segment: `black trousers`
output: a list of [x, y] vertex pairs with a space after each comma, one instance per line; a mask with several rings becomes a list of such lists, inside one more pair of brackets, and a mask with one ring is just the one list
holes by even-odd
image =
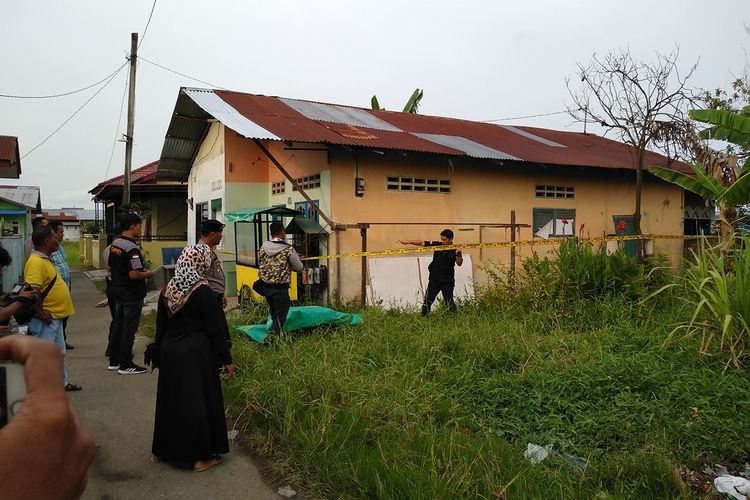
[[455, 282], [441, 282], [429, 280], [427, 289], [421, 311], [421, 316], [426, 316], [429, 314], [431, 306], [437, 297], [438, 293], [442, 293], [443, 298], [450, 312], [456, 312], [457, 308], [453, 298], [453, 294]]
[[289, 297], [289, 288], [270, 288], [266, 285], [265, 292], [265, 297], [269, 307], [272, 320], [271, 332], [276, 333], [280, 333], [282, 330], [289, 310], [291, 306], [291, 300]]
[[116, 303], [115, 299], [111, 293], [111, 278], [106, 278], [106, 296], [108, 300], [108, 307], [110, 312], [111, 318], [108, 331], [108, 342], [105, 354], [109, 358], [111, 351], [112, 333], [113, 335], [114, 324], [116, 309]]
[[132, 349], [135, 335], [139, 325], [143, 304], [143, 300], [136, 302], [116, 302], [115, 316], [110, 343], [110, 366], [119, 365], [122, 367], [132, 363], [133, 357]]

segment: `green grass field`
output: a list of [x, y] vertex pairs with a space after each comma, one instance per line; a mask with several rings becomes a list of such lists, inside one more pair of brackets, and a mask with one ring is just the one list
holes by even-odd
[[[741, 465], [750, 458], [750, 379], [746, 371], [726, 370], [723, 359], [697, 356], [698, 338], [661, 347], [672, 324], [685, 313], [676, 301], [664, 299], [640, 306], [624, 300], [579, 301], [536, 312], [517, 305], [481, 309], [466, 303], [457, 316], [435, 314], [426, 319], [413, 314], [364, 309], [364, 325], [290, 335], [263, 346], [236, 337], [233, 352], [240, 371], [227, 390], [226, 404], [245, 440], [272, 463], [272, 470], [305, 486], [314, 495], [329, 498], [677, 498], [694, 495], [680, 479], [679, 470], [700, 469], [706, 464]], [[553, 444], [557, 454], [536, 466], [522, 457], [528, 443]], [[263, 310], [237, 320], [241, 323], [256, 321]]]
[[71, 269], [81, 269], [83, 266], [80, 258], [79, 247], [79, 242], [75, 241], [71, 241], [63, 240], [62, 245], [66, 252], [67, 257], [68, 265]]

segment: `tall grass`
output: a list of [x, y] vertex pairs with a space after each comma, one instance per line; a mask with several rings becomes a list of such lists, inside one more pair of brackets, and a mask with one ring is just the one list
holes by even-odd
[[743, 236], [735, 238], [735, 245], [726, 252], [721, 251], [723, 247], [714, 247], [702, 241], [697, 252], [693, 252], [693, 259], [687, 262], [684, 273], [676, 283], [665, 285], [660, 291], [679, 286], [683, 298], [691, 307], [690, 318], [682, 321], [670, 332], [669, 341], [696, 335], [700, 337], [700, 353], [711, 355], [726, 355], [727, 363], [739, 367], [747, 363], [750, 352], [750, 237]]

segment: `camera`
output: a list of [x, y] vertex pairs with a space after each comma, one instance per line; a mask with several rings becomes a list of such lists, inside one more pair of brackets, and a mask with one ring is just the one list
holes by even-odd
[[9, 302], [18, 301], [27, 302], [31, 302], [28, 298], [18, 295], [23, 291], [33, 291], [33, 288], [27, 283], [23, 282], [17, 284], [8, 292], [7, 299]]
[[6, 425], [14, 415], [18, 414], [26, 394], [26, 388], [24, 370], [22, 365], [15, 363], [0, 362], [0, 427]]

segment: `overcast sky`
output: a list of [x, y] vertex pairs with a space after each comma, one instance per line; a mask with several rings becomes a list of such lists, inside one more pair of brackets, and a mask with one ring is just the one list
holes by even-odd
[[[158, 0], [138, 56], [186, 75], [231, 90], [367, 107], [374, 92], [385, 109], [399, 110], [416, 87], [425, 89], [420, 113], [476, 120], [493, 120], [562, 111], [570, 100], [564, 79], [576, 71], [576, 62], [588, 62], [593, 54], [626, 47], [640, 60], [654, 60], [655, 51], [667, 52], [680, 45], [679, 65], [686, 70], [700, 58], [692, 85], [704, 88], [726, 87], [744, 68], [750, 41], [744, 26], [750, 23], [750, 0], [719, 0], [711, 3], [695, 0], [611, 0], [396, 1], [240, 0]], [[47, 95], [79, 89], [105, 78], [123, 64], [130, 47], [130, 32], [143, 33], [154, 0], [110, 0], [93, 2], [48, 0], [10, 0], [3, 2], [0, 59], [0, 94]], [[43, 207], [93, 206], [87, 191], [104, 179], [124, 172], [124, 143], [114, 141], [125, 132], [126, 103], [117, 125], [127, 79], [126, 67], [63, 128], [22, 160], [22, 178], [1, 183], [41, 186]], [[210, 87], [142, 61], [138, 68], [133, 169], [158, 159], [179, 86]], [[101, 85], [83, 92], [56, 99], [0, 99], [0, 135], [19, 136], [21, 155], [26, 155], [99, 89]], [[582, 127], [563, 114], [511, 120], [500, 123], [580, 131]]]

